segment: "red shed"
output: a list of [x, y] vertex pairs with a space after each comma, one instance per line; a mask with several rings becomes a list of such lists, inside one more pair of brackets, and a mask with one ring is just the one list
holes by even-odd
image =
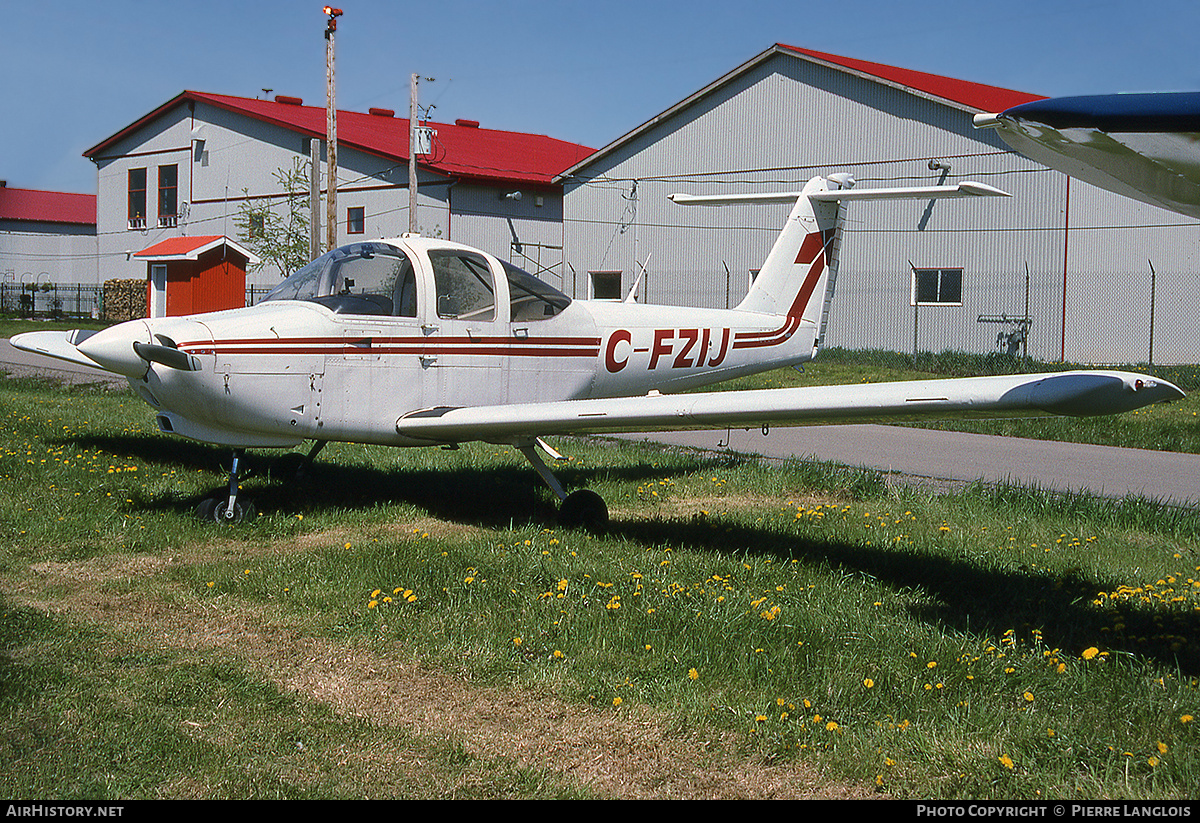
[[260, 260], [251, 252], [226, 236], [183, 237], [168, 238], [137, 253], [133, 257], [147, 262], [147, 302], [150, 317], [176, 316], [244, 307], [247, 266]]

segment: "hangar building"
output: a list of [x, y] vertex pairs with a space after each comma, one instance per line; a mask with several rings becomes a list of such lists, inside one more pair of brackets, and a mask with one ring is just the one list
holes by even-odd
[[[1191, 329], [1200, 287], [1196, 221], [1094, 188], [1015, 154], [991, 131], [974, 129], [971, 116], [1038, 99], [1035, 95], [777, 44], [571, 167], [557, 178], [564, 186], [564, 289], [578, 297], [624, 298], [640, 277], [637, 299], [655, 303], [727, 307], [738, 304], [787, 216], [787, 206], [683, 207], [668, 201], [670, 193], [732, 193], [799, 190], [811, 176], [850, 172], [862, 187], [912, 186], [975, 180], [1008, 191], [1013, 197], [929, 202], [861, 202], [848, 205], [839, 274], [824, 345], [901, 351], [1020, 351], [1038, 359], [1089, 363], [1200, 362]], [[1015, 347], [1022, 326], [1027, 326], [1027, 339]]]

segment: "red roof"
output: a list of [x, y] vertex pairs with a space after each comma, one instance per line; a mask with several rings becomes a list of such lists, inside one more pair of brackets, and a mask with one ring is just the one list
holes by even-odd
[[[476, 122], [461, 120], [454, 124], [426, 123], [436, 131], [433, 154], [427, 158], [418, 158], [421, 166], [449, 176], [487, 181], [550, 185], [557, 174], [593, 153], [590, 148], [544, 136], [480, 128]], [[185, 92], [84, 153], [89, 158], [101, 155], [113, 144], [171, 108], [189, 102], [201, 102], [314, 137], [323, 139], [326, 131], [326, 107], [304, 106], [295, 98], [277, 96], [275, 100], [260, 100], [190, 91]], [[368, 153], [398, 161], [408, 162], [409, 120], [395, 117], [388, 110], [374, 109], [372, 114], [338, 110], [337, 133], [339, 146], [349, 146]]]
[[912, 90], [985, 112], [1001, 112], [1013, 106], [1046, 98], [1038, 95], [992, 86], [820, 52], [778, 43], [778, 48], [876, 78]]
[[212, 235], [208, 236], [182, 236], [167, 238], [132, 255], [138, 258], [159, 260], [170, 259], [197, 259], [199, 255], [222, 246], [227, 246], [251, 261], [258, 262], [258, 258], [238, 243], [222, 235]]
[[9, 188], [0, 186], [0, 219], [74, 224], [96, 226], [97, 200], [96, 195], [54, 192]]

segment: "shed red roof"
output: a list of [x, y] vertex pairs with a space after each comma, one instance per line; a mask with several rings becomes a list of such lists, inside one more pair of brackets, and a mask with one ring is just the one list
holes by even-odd
[[136, 258], [151, 260], [182, 259], [196, 259], [199, 255], [211, 250], [226, 246], [251, 261], [258, 262], [258, 258], [251, 252], [235, 241], [221, 235], [210, 235], [208, 236], [181, 236], [167, 238], [134, 254]]
[[96, 225], [97, 199], [95, 195], [53, 192], [11, 188], [0, 186], [0, 219], [72, 224], [92, 226]]
[[[428, 158], [418, 157], [421, 166], [449, 176], [487, 181], [550, 185], [557, 174], [588, 156], [594, 149], [544, 136], [479, 128], [477, 123], [461, 120], [454, 124], [428, 123], [436, 132], [433, 152]], [[273, 100], [260, 100], [190, 91], [185, 92], [84, 153], [87, 158], [102, 155], [110, 146], [167, 110], [187, 102], [201, 102], [299, 132], [311, 137], [324, 138], [326, 129], [326, 107], [304, 106], [298, 99], [278, 96]], [[337, 131], [339, 144], [389, 159], [408, 162], [409, 120], [395, 117], [390, 110], [375, 109], [368, 113], [338, 110]]]
[[998, 112], [1014, 106], [1046, 98], [1038, 95], [921, 72], [777, 43], [778, 48], [866, 75], [903, 87], [985, 112]]

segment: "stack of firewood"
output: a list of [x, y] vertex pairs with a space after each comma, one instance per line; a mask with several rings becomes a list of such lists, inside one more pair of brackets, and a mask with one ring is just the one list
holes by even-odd
[[111, 322], [120, 322], [148, 317], [146, 280], [127, 279], [129, 280], [113, 279], [105, 282], [103, 288], [103, 318]]

